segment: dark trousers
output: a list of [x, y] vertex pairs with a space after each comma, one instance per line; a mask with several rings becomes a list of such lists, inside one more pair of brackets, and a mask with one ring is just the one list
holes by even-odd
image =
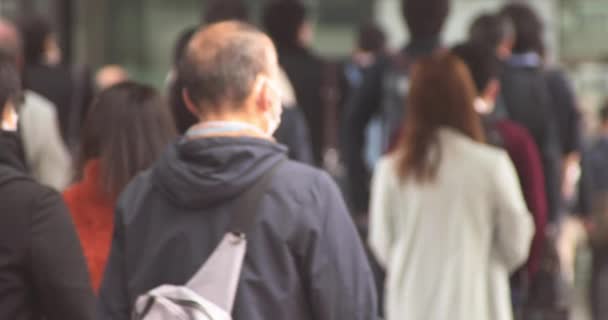
[[603, 320], [608, 319], [608, 244], [604, 244], [602, 245], [596, 245], [592, 248], [593, 260], [591, 280], [590, 291], [591, 289], [590, 295], [592, 314], [594, 320]]

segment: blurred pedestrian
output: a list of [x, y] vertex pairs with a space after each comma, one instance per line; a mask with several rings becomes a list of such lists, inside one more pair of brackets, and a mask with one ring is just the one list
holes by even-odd
[[306, 119], [311, 134], [314, 163], [319, 167], [323, 165], [323, 156], [328, 128], [326, 124], [325, 101], [323, 97], [324, 85], [327, 79], [325, 62], [311, 50], [313, 38], [313, 26], [310, 20], [308, 11], [303, 3], [297, 0], [287, 1], [278, 1], [274, 0], [267, 5], [263, 14], [263, 25], [275, 44], [279, 55], [279, 63], [287, 75], [296, 93], [296, 99]]
[[29, 320], [94, 319], [94, 299], [87, 273], [85, 263], [75, 230], [60, 196], [54, 191], [35, 182], [27, 176], [19, 145], [19, 137], [17, 133], [21, 88], [21, 80], [13, 57], [0, 54], [0, 112], [2, 125], [0, 131], [0, 213], [0, 280], [0, 313], [3, 318]]
[[[39, 183], [53, 188], [58, 191], [62, 191], [69, 183], [72, 177], [71, 158], [61, 136], [56, 108], [54, 104], [42, 96], [30, 90], [23, 90], [23, 96], [24, 100], [20, 112], [20, 128], [19, 132], [23, 145], [28, 171]], [[21, 37], [15, 25], [8, 21], [0, 19], [0, 51], [13, 58], [20, 72], [23, 72], [23, 51]]]
[[564, 174], [571, 163], [578, 163], [581, 136], [580, 117], [573, 91], [563, 72], [548, 68], [545, 63], [546, 49], [543, 40], [543, 22], [527, 4], [516, 3], [507, 5], [502, 9], [501, 14], [512, 21], [515, 32], [515, 39], [512, 50], [513, 54], [506, 60], [503, 74], [501, 78], [502, 94], [502, 102], [509, 117], [527, 128], [534, 138], [541, 152], [545, 174], [549, 211], [549, 219], [552, 224], [558, 223], [566, 210], [562, 186]]
[[525, 204], [515, 170], [507, 153], [486, 145], [481, 120], [474, 110], [475, 87], [465, 64], [452, 54], [441, 53], [421, 59], [413, 66], [405, 120], [405, 130], [394, 151], [380, 161], [373, 178], [369, 242], [380, 263], [387, 268], [387, 287], [386, 319], [441, 319], [492, 320], [513, 319], [508, 278], [527, 258], [533, 233], [532, 220]]
[[345, 136], [348, 140], [344, 143], [347, 171], [353, 189], [351, 193], [355, 214], [364, 216], [368, 210], [370, 171], [365, 164], [364, 146], [366, 145], [366, 131], [369, 124], [375, 117], [380, 118], [382, 128], [381, 145], [382, 153], [387, 151], [393, 139], [397, 135], [402, 122], [403, 108], [409, 88], [409, 66], [421, 57], [425, 57], [440, 49], [440, 34], [449, 12], [450, 0], [402, 0], [402, 13], [410, 34], [410, 41], [399, 53], [386, 59], [379, 59], [368, 72], [358, 92], [354, 97], [344, 124]]
[[62, 59], [62, 54], [54, 30], [45, 17], [32, 15], [22, 18], [19, 23], [19, 28], [23, 38], [24, 58], [24, 72], [23, 80], [25, 88], [33, 91], [50, 100], [56, 106], [62, 136], [69, 149], [77, 146], [82, 122], [86, 113], [86, 109], [92, 98], [93, 92], [93, 84], [89, 72], [83, 67], [68, 67]]
[[608, 102], [600, 110], [601, 125], [596, 139], [584, 153], [582, 160], [582, 171], [579, 196], [579, 211], [589, 226], [590, 240], [593, 256], [593, 263], [591, 281], [590, 303], [594, 320], [606, 319], [608, 315], [608, 307], [605, 302], [608, 295], [608, 160]]
[[72, 214], [86, 257], [94, 289], [98, 290], [102, 279], [112, 240], [114, 213], [117, 197], [130, 181], [140, 172], [148, 168], [155, 162], [166, 147], [175, 138], [175, 128], [167, 106], [157, 92], [152, 88], [131, 82], [123, 82], [101, 92], [96, 99], [87, 117], [82, 138], [78, 167], [79, 181], [65, 191], [64, 198]]
[[515, 30], [512, 21], [507, 17], [499, 14], [485, 13], [478, 16], [471, 25], [469, 29], [469, 41], [474, 44], [487, 46], [494, 50], [497, 58], [501, 61], [505, 61], [511, 57], [515, 39]]
[[[373, 319], [376, 314], [375, 288], [363, 248], [339, 192], [331, 179], [321, 171], [286, 160], [286, 150], [274, 142], [272, 136], [280, 121], [282, 97], [277, 83], [278, 67], [276, 52], [269, 38], [253, 27], [239, 22], [225, 22], [212, 25], [196, 33], [190, 43], [180, 71], [184, 81], [184, 97], [188, 108], [201, 119], [181, 140], [172, 145], [153, 168], [140, 176], [124, 191], [118, 203], [113, 244], [100, 296], [100, 319], [129, 320], [136, 297], [162, 284], [184, 285], [206, 263], [227, 231], [245, 233], [248, 246], [241, 274], [235, 274], [239, 284], [234, 303], [233, 319], [319, 319]], [[226, 292], [229, 283], [218, 283], [214, 296], [226, 294], [221, 304], [231, 314], [233, 292]], [[246, 213], [258, 215], [250, 225], [234, 230], [234, 218]], [[240, 271], [240, 263], [230, 266]], [[247, 199], [247, 211], [241, 207]]]
[[288, 149], [288, 154], [290, 159], [314, 166], [313, 154], [309, 129], [304, 116], [298, 105], [294, 88], [291, 84], [288, 77], [282, 69], [279, 69], [278, 85], [283, 97], [283, 111], [281, 115], [281, 123], [274, 135], [278, 142], [285, 145]]
[[[350, 112], [351, 100], [361, 87], [367, 74], [373, 67], [378, 60], [386, 58], [386, 37], [382, 29], [374, 23], [367, 23], [360, 26], [357, 38], [357, 46], [349, 58], [340, 65], [339, 84], [340, 100], [339, 105], [340, 109], [338, 113], [340, 126], [341, 130], [341, 141], [342, 149], [344, 149], [343, 145], [349, 140], [347, 135], [342, 129], [347, 116]], [[373, 170], [373, 166], [378, 159], [383, 155], [382, 144], [382, 123], [378, 117], [368, 125], [366, 136], [367, 138], [365, 150], [368, 170]], [[347, 153], [342, 152], [343, 161], [348, 162], [352, 162], [347, 157]]]
[[508, 153], [516, 169], [527, 205], [534, 218], [536, 231], [528, 268], [531, 275], [539, 268], [538, 259], [542, 246], [547, 218], [547, 205], [542, 164], [539, 150], [527, 129], [510, 120], [494, 115], [493, 110], [496, 104], [496, 100], [500, 92], [499, 78], [501, 65], [499, 61], [488, 47], [474, 43], [466, 43], [455, 47], [452, 51], [466, 64], [470, 71], [479, 96], [475, 102], [476, 110], [482, 117], [487, 141], [497, 147], [502, 148]]

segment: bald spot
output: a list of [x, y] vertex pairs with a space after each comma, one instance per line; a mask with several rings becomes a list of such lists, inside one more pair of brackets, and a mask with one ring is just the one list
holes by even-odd
[[270, 38], [254, 27], [241, 22], [230, 21], [213, 24], [201, 30], [194, 35], [188, 46], [185, 62], [180, 69], [180, 73], [184, 76], [185, 85], [195, 103], [218, 106], [224, 104], [236, 106], [243, 103], [250, 94], [256, 78], [261, 74], [272, 76], [277, 72], [278, 66], [276, 50]]
[[257, 52], [257, 57], [267, 59], [265, 62], [269, 63], [272, 58], [273, 53], [276, 55], [274, 44], [269, 37], [254, 27], [244, 23], [235, 21], [227, 21], [213, 24], [203, 29], [194, 35], [188, 47], [188, 55], [199, 63], [204, 65], [211, 62], [219, 56], [224, 51], [228, 51], [237, 46], [247, 44], [251, 45], [251, 49]]

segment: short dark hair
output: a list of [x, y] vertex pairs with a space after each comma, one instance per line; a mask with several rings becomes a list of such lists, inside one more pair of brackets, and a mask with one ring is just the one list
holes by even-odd
[[502, 15], [496, 14], [490, 14], [486, 13], [477, 17], [471, 25], [469, 32], [469, 41], [477, 43], [484, 44], [493, 48], [497, 47], [506, 39], [510, 37], [514, 37], [514, 28], [511, 21]]
[[151, 87], [131, 82], [124, 82], [111, 87], [101, 92], [94, 101], [88, 113], [83, 130], [80, 150], [79, 173], [82, 177], [86, 162], [99, 158], [103, 188], [109, 196], [116, 197], [137, 173], [148, 168], [160, 155], [165, 148], [175, 138], [175, 130], [171, 115], [166, 104], [157, 91]]
[[212, 24], [198, 32], [190, 42], [185, 58], [180, 63], [178, 75], [193, 102], [203, 108], [200, 112], [219, 112], [223, 110], [204, 110], [204, 108], [216, 108], [225, 103], [239, 108], [249, 95], [258, 75], [269, 72], [269, 46], [272, 47], [272, 42], [259, 30], [248, 24], [235, 21]]
[[4, 112], [4, 108], [9, 100], [15, 103], [18, 103], [21, 96], [21, 81], [19, 72], [16, 63], [15, 58], [8, 54], [0, 52], [0, 115]]
[[249, 11], [247, 7], [242, 0], [215, 0], [210, 3], [207, 7], [204, 17], [204, 23], [209, 24], [230, 20], [236, 20], [244, 22], [249, 22]]
[[450, 10], [450, 0], [402, 0], [402, 13], [412, 38], [416, 38], [433, 37], [437, 36], [441, 33], [442, 29]]
[[531, 7], [522, 3], [514, 3], [505, 6], [501, 11], [501, 14], [511, 20], [515, 29], [515, 41], [513, 49], [513, 52], [518, 53], [535, 52], [544, 56], [545, 50], [543, 39], [544, 26], [540, 18]]
[[303, 24], [307, 21], [308, 15], [307, 9], [300, 1], [294, 0], [275, 0], [266, 6], [263, 15], [263, 24], [266, 31], [279, 48], [285, 47], [290, 48], [299, 47], [298, 34]]
[[386, 45], [386, 36], [383, 30], [377, 25], [373, 23], [367, 23], [362, 25], [359, 29], [358, 40], [358, 47], [363, 50], [373, 52], [378, 52], [384, 50]]
[[44, 17], [36, 15], [22, 17], [18, 23], [19, 28], [22, 36], [23, 46], [23, 56], [26, 64], [36, 64], [42, 62], [45, 50], [46, 41], [53, 32], [53, 28], [50, 22]]
[[453, 54], [459, 57], [468, 67], [476, 87], [480, 94], [484, 91], [491, 80], [498, 78], [500, 70], [500, 63], [492, 47], [477, 43], [470, 42], [455, 46], [452, 50]]

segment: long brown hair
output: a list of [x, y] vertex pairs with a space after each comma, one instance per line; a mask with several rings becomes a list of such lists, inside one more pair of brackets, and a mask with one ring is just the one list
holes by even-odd
[[440, 163], [441, 155], [437, 133], [440, 128], [445, 127], [453, 129], [479, 142], [485, 141], [480, 117], [474, 109], [474, 102], [477, 95], [472, 78], [465, 64], [457, 57], [450, 53], [441, 52], [429, 57], [422, 58], [413, 66], [411, 74], [411, 86], [407, 101], [405, 129], [397, 150], [398, 162], [398, 173], [402, 180], [413, 176], [418, 182], [428, 182], [434, 180]]
[[166, 147], [176, 137], [176, 131], [171, 113], [165, 102], [154, 88], [132, 82], [125, 82], [111, 87], [101, 92], [94, 101], [87, 116], [82, 134], [79, 164], [79, 175], [83, 176], [86, 163], [91, 160], [99, 159], [103, 190], [110, 196], [116, 198], [125, 186], [140, 172], [151, 166], [161, 154]]

